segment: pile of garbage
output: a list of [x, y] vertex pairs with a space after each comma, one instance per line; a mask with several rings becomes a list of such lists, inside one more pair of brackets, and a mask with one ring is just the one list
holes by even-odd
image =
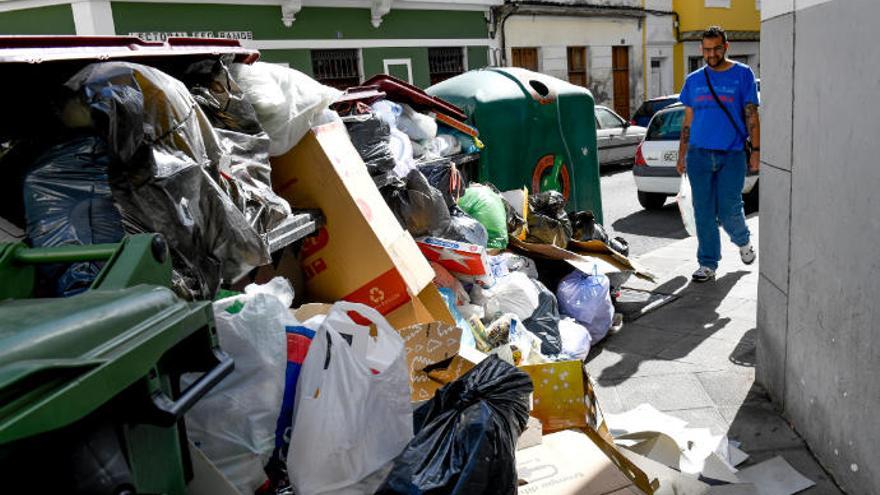
[[[478, 156], [484, 145], [459, 109], [387, 76], [341, 94], [292, 69], [265, 63], [245, 64], [221, 57], [159, 67], [114, 61], [86, 64], [56, 89], [54, 112], [42, 116], [61, 132], [46, 136], [13, 136], [4, 144], [0, 165], [21, 176], [17, 199], [1, 216], [24, 227], [27, 242], [35, 247], [113, 243], [134, 232], [160, 232], [172, 251], [175, 292], [188, 299], [212, 300], [220, 346], [235, 359], [235, 370], [186, 414], [186, 430], [194, 446], [217, 468], [230, 493], [455, 493], [517, 493], [551, 493], [572, 480], [570, 470], [590, 470], [597, 480], [571, 493], [652, 493], [652, 484], [615, 446], [606, 429], [582, 361], [617, 323], [612, 295], [628, 275], [646, 276], [626, 258], [626, 241], [611, 237], [589, 212], [566, 212], [566, 200], [559, 191], [497, 190], [492, 184], [471, 182], [457, 165]], [[41, 266], [40, 295], [66, 298], [87, 291], [102, 269], [99, 262]], [[322, 226], [302, 243], [273, 249], [273, 235], [298, 211], [320, 211]], [[539, 473], [549, 458], [559, 463], [558, 474]]]

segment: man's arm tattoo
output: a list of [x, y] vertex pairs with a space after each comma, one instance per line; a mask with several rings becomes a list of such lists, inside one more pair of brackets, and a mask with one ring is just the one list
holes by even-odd
[[690, 125], [685, 124], [681, 129], [680, 138], [680, 144], [679, 151], [681, 155], [687, 148], [689, 143], [690, 129]]
[[754, 146], [758, 146], [760, 139], [760, 123], [758, 109], [757, 105], [751, 103], [746, 105], [745, 110], [746, 122], [751, 140]]

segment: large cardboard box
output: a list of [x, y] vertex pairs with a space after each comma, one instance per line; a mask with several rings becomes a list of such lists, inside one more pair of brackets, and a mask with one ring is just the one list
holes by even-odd
[[437, 321], [454, 322], [448, 310], [432, 284], [434, 272], [409, 233], [402, 228], [378, 191], [341, 123], [332, 123], [313, 128], [289, 153], [272, 159], [272, 181], [277, 193], [289, 201], [294, 208], [322, 210], [326, 223], [316, 235], [306, 240], [300, 254], [300, 258], [310, 299], [325, 302], [344, 300], [367, 304], [379, 310], [397, 328], [415, 323]]

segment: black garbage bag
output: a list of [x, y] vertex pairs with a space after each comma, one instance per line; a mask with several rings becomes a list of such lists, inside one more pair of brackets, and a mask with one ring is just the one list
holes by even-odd
[[280, 225], [292, 213], [287, 201], [276, 195], [271, 187], [271, 167], [269, 159], [270, 138], [262, 129], [253, 105], [248, 101], [230, 74], [227, 64], [220, 58], [196, 62], [187, 67], [182, 80], [188, 87], [192, 95], [214, 127], [224, 152], [229, 158], [229, 171], [223, 185], [234, 203], [258, 232], [265, 233]]
[[430, 185], [422, 173], [414, 168], [407, 176], [405, 181], [397, 180], [379, 190], [402, 226], [408, 230], [414, 237], [427, 236], [435, 236], [440, 237], [450, 229], [451, 216], [439, 190]]
[[418, 169], [424, 174], [430, 184], [442, 193], [448, 207], [455, 207], [459, 198], [464, 194], [465, 188], [464, 182], [460, 172], [456, 166], [452, 161], [447, 160], [439, 162], [418, 165]]
[[565, 211], [566, 200], [562, 194], [557, 191], [548, 191], [529, 196], [529, 203], [528, 232], [527, 241], [538, 243], [555, 245], [562, 248], [566, 248], [572, 236], [572, 225]]
[[414, 412], [415, 436], [406, 448], [394, 461], [394, 467], [376, 494], [438, 495], [495, 494], [517, 494], [517, 480], [515, 454], [517, 440], [527, 423], [529, 412], [529, 395], [533, 390], [532, 381], [528, 375], [495, 356], [490, 356], [460, 378], [438, 390], [434, 397]]
[[[106, 143], [94, 136], [82, 136], [50, 147], [44, 154], [38, 157], [24, 179], [23, 190], [27, 237], [32, 247], [54, 247], [68, 245], [84, 245], [120, 242], [124, 235], [121, 215], [114, 203], [108, 177], [109, 161]], [[40, 265], [38, 271], [40, 283], [38, 289], [39, 295], [51, 297], [67, 297], [87, 290], [101, 270], [103, 262], [78, 262], [67, 265]]]
[[579, 241], [599, 240], [624, 256], [628, 256], [629, 252], [629, 245], [627, 241], [621, 237], [617, 237], [611, 238], [605, 229], [601, 224], [596, 223], [594, 213], [591, 211], [570, 212], [569, 216], [573, 229], [573, 234], [572, 239]]
[[468, 215], [457, 206], [450, 207], [450, 224], [448, 230], [439, 236], [446, 239], [473, 244], [486, 248], [488, 244], [488, 233], [485, 227], [479, 221]]
[[69, 80], [65, 86], [76, 92], [90, 111], [98, 133], [107, 142], [110, 158], [110, 181], [115, 201], [121, 208], [128, 232], [157, 232], [163, 234], [172, 249], [175, 267], [195, 283], [194, 292], [202, 297], [213, 297], [222, 279], [234, 280], [270, 260], [266, 239], [232, 200], [224, 186], [234, 179], [229, 158], [209, 120], [182, 82], [154, 68], [126, 62], [107, 62], [87, 65]]
[[533, 279], [532, 281], [539, 290], [539, 303], [538, 307], [529, 318], [522, 322], [526, 328], [540, 338], [542, 342], [541, 349], [542, 354], [547, 356], [556, 355], [562, 352], [562, 348], [561, 337], [559, 327], [560, 316], [557, 299], [554, 293], [539, 281]]
[[396, 163], [390, 144], [391, 129], [388, 123], [374, 113], [364, 113], [366, 114], [344, 116], [342, 120], [348, 131], [350, 139], [367, 167], [369, 173], [378, 187], [385, 187], [393, 180], [393, 176], [390, 172], [394, 169]]

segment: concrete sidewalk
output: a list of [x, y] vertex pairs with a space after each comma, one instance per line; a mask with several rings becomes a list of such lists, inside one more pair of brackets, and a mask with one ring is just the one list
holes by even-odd
[[[801, 493], [817, 495], [842, 493], [808, 450], [805, 443], [773, 408], [763, 390], [755, 382], [758, 262], [748, 267], [741, 263], [737, 249], [722, 232], [723, 257], [714, 283], [692, 284], [689, 277], [696, 268], [696, 238], [690, 238], [676, 242], [639, 258], [640, 262], [659, 277], [656, 285], [637, 280], [630, 281], [623, 287], [676, 295], [677, 299], [624, 325], [622, 329], [594, 347], [588, 359], [587, 369], [598, 386], [596, 391], [602, 408], [606, 413], [619, 413], [647, 403], [662, 411], [687, 421], [691, 427], [710, 428], [714, 434], [726, 433], [730, 439], [741, 441], [742, 449], [752, 457], [739, 468], [780, 455], [805, 476], [816, 482], [816, 486]], [[754, 216], [747, 220], [757, 247], [758, 217]]]

